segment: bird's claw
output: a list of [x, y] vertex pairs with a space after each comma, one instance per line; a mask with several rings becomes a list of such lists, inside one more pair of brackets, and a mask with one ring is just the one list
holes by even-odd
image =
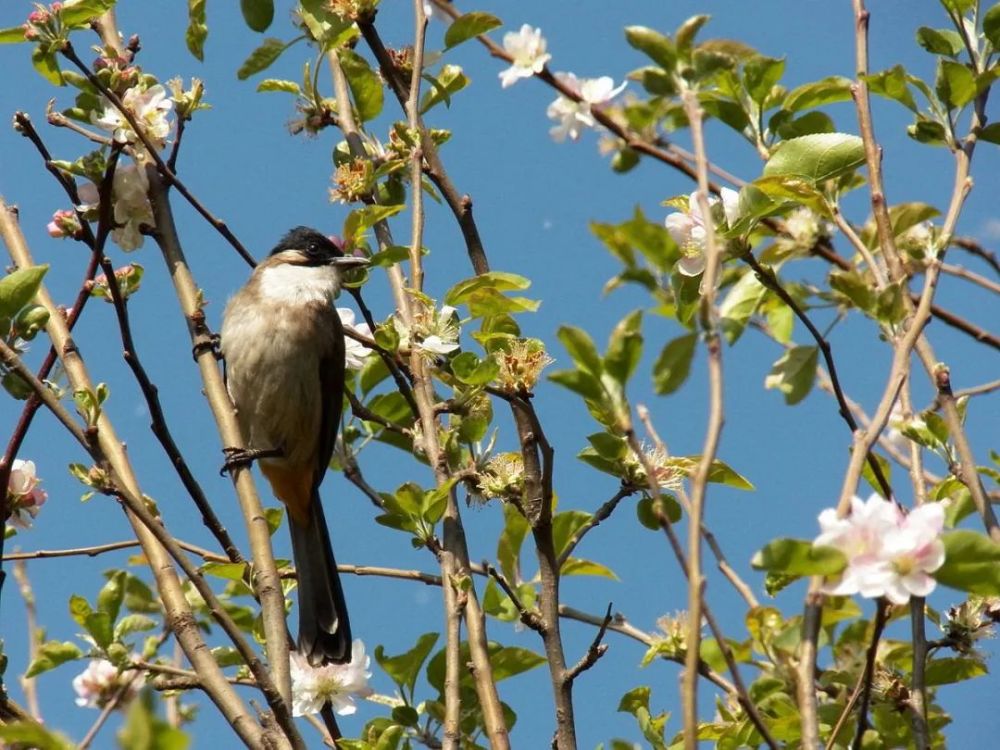
[[228, 470], [228, 472], [241, 468], [249, 468], [254, 461], [263, 458], [269, 458], [280, 457], [283, 452], [279, 449], [258, 449], [231, 447], [224, 447], [222, 450], [226, 457], [225, 461], [220, 469], [220, 475], [224, 476]]

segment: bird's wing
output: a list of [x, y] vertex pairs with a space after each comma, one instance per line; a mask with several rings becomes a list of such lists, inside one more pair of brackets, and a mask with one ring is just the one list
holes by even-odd
[[321, 394], [321, 420], [316, 455], [316, 464], [313, 482], [314, 488], [318, 488], [329, 465], [334, 449], [343, 406], [345, 379], [345, 351], [343, 327], [335, 310], [330, 306], [330, 319], [332, 346], [322, 347], [324, 351], [319, 360], [319, 378]]

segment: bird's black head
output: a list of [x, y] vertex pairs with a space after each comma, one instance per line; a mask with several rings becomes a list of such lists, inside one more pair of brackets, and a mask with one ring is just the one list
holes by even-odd
[[289, 231], [281, 240], [270, 253], [272, 256], [282, 252], [292, 250], [297, 251], [303, 255], [309, 265], [328, 265], [336, 258], [344, 257], [343, 251], [327, 237], [316, 230], [305, 226], [299, 226]]

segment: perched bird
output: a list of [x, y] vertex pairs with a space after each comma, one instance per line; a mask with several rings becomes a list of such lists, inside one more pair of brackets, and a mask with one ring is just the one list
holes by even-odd
[[277, 498], [285, 504], [288, 512], [293, 554], [298, 576], [299, 629], [298, 650], [313, 666], [350, 661], [352, 640], [347, 610], [318, 490], [333, 452], [342, 409], [345, 377], [345, 348], [343, 328], [333, 303], [348, 269], [368, 264], [365, 259], [347, 256], [325, 236], [313, 229], [299, 226], [287, 233], [226, 306], [221, 332], [221, 348], [225, 362], [227, 388], [235, 406], [247, 449], [228, 452], [227, 466], [246, 465], [256, 460]]

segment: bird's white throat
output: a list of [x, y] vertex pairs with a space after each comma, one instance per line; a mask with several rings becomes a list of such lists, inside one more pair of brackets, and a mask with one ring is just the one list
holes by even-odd
[[329, 303], [333, 301], [340, 289], [340, 271], [332, 266], [306, 266], [290, 264], [282, 264], [263, 269], [260, 274], [260, 291], [263, 296], [287, 304], [300, 304], [317, 301]]

